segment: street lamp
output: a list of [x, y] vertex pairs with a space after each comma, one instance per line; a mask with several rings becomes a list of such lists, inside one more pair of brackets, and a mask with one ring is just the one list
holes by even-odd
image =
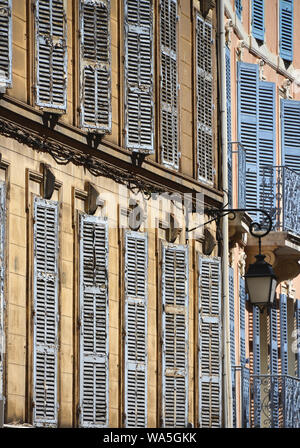
[[255, 256], [256, 262], [250, 265], [248, 270], [244, 277], [245, 277], [246, 287], [249, 297], [250, 303], [261, 307], [272, 306], [274, 301], [276, 288], [277, 284], [277, 279], [271, 265], [265, 261], [265, 255], [259, 254]]

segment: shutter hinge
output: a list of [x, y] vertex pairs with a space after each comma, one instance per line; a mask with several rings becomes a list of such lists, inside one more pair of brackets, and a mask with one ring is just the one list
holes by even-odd
[[122, 415], [122, 424], [124, 424], [126, 420], [126, 413], [123, 412]]
[[80, 416], [82, 411], [81, 407], [79, 404], [77, 407], [77, 416]]
[[122, 332], [122, 338], [123, 340], [126, 336], [126, 331], [123, 327]]

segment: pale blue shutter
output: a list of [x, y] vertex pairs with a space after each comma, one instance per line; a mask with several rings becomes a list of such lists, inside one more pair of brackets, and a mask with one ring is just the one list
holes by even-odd
[[198, 322], [199, 330], [198, 364], [199, 378], [199, 427], [204, 428], [216, 428], [222, 426], [222, 370], [221, 347], [221, 334], [222, 330], [221, 319], [221, 267], [219, 258], [210, 258], [199, 256], [198, 263], [199, 267], [198, 280], [199, 306], [199, 318]]
[[281, 99], [281, 123], [282, 145], [282, 155], [283, 165], [284, 165], [300, 173], [300, 101], [287, 100]]
[[229, 265], [229, 311], [230, 333], [230, 351], [231, 373], [232, 388], [233, 400], [233, 422], [234, 428], [236, 425], [236, 409], [235, 378], [235, 367], [236, 363], [235, 350], [235, 306], [234, 283], [234, 269]]
[[4, 364], [5, 342], [5, 332], [4, 319], [5, 305], [6, 307], [4, 292], [5, 270], [5, 244], [6, 222], [6, 187], [4, 182], [0, 182], [0, 263], [1, 261], [0, 268], [0, 403], [4, 398], [3, 375]]
[[242, 11], [243, 7], [242, 6], [242, 0], [235, 0], [235, 5], [236, 13], [239, 19], [241, 20]]
[[255, 427], [260, 427], [261, 414], [260, 411], [261, 407], [261, 403], [260, 386], [261, 386], [260, 379], [260, 358], [261, 360], [260, 353], [260, 310], [257, 306], [253, 306], [253, 372], [254, 376], [253, 383], [253, 397], [255, 405], [254, 410], [254, 421]]
[[265, 30], [264, 21], [264, 0], [252, 0], [252, 34], [255, 38], [259, 40], [264, 41], [264, 34]]
[[297, 364], [296, 370], [297, 372], [297, 377], [300, 378], [300, 343], [298, 342], [300, 337], [300, 300], [298, 299], [297, 298], [295, 305], [295, 312], [296, 322], [296, 326], [297, 334], [296, 332], [297, 350], [296, 356]]
[[58, 347], [58, 258], [59, 244], [58, 240], [59, 230], [58, 220], [59, 206], [57, 202], [49, 201], [36, 197], [34, 201], [34, 231], [33, 246], [34, 250], [33, 283], [34, 308], [33, 327], [33, 424], [37, 426], [57, 426], [57, 369]]
[[37, 80], [36, 91], [36, 104], [42, 108], [48, 108], [63, 111], [65, 111], [67, 106], [67, 23], [65, 7], [65, 0], [36, 0], [35, 10], [36, 48], [36, 76]]
[[80, 215], [80, 268], [79, 285], [80, 305], [79, 309], [80, 317], [80, 374], [79, 419], [81, 427], [103, 427], [108, 425], [108, 413], [109, 409], [108, 392], [108, 354], [109, 344], [108, 337], [109, 325], [108, 280], [108, 223], [97, 216]]
[[232, 143], [231, 145], [232, 137], [232, 126], [231, 103], [231, 57], [230, 50], [227, 45], [225, 50], [226, 72], [226, 96], [227, 118], [227, 138], [228, 146], [227, 144], [228, 160], [228, 206], [229, 208], [233, 206], [232, 203]]
[[288, 373], [288, 349], [287, 316], [287, 296], [284, 294], [280, 294], [280, 330], [281, 352], [281, 374], [283, 375], [287, 375]]
[[124, 380], [125, 404], [125, 427], [147, 427], [147, 421], [147, 341], [147, 312], [148, 264], [147, 235], [142, 233], [127, 231], [125, 234], [125, 341], [125, 376]]
[[246, 362], [246, 329], [245, 325], [246, 325], [245, 321], [246, 301], [246, 295], [245, 280], [244, 278], [240, 276], [239, 279], [239, 287], [240, 309], [240, 363], [243, 368]]
[[132, 151], [136, 151], [150, 153], [154, 152], [154, 116], [153, 93], [154, 74], [153, 69], [153, 21], [152, 0], [125, 0], [124, 5], [125, 39], [124, 43], [125, 53], [125, 146]]
[[277, 376], [278, 374], [278, 347], [277, 324], [277, 309], [270, 309], [269, 317], [270, 325], [270, 365], [271, 383], [272, 409], [272, 427], [278, 427], [279, 423], [279, 384]]
[[0, 0], [0, 87], [11, 87], [12, 79], [12, 0]]
[[294, 21], [293, 13], [294, 5], [294, 0], [280, 0], [279, 9], [280, 7], [279, 14], [279, 36], [280, 52], [280, 56], [284, 59], [288, 61], [293, 61], [293, 43]]
[[188, 365], [188, 343], [189, 301], [188, 278], [188, 248], [184, 246], [163, 245], [162, 248], [162, 427], [186, 427], [188, 422], [188, 386], [189, 382]]
[[81, 112], [80, 114], [81, 126], [91, 131], [111, 132], [112, 121], [111, 112], [111, 55], [110, 32], [110, 0], [80, 0], [79, 18], [80, 22], [80, 100]]

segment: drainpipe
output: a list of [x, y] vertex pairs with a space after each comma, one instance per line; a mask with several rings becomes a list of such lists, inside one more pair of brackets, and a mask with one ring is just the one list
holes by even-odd
[[[229, 310], [229, 271], [228, 267], [229, 261], [229, 247], [228, 224], [228, 215], [222, 218], [222, 234], [223, 238], [222, 251], [222, 284], [223, 298], [222, 302], [223, 306], [223, 381], [223, 399], [224, 421], [224, 426], [230, 429], [233, 425], [232, 410], [232, 387], [231, 376], [230, 353], [230, 333]], [[225, 49], [225, 32], [224, 9], [224, 0], [219, 0], [217, 3], [218, 7], [218, 37], [219, 81], [220, 103], [221, 150], [222, 170], [222, 186], [224, 193], [223, 207], [228, 204], [228, 196], [226, 193], [228, 190], [228, 166], [227, 143], [227, 119], [226, 96], [226, 72]]]

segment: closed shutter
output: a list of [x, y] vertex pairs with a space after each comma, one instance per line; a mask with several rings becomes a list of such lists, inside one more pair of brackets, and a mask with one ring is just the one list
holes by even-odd
[[239, 278], [239, 287], [240, 309], [240, 363], [242, 367], [244, 367], [246, 363], [246, 324], [245, 320], [246, 300], [246, 293], [245, 280], [241, 275]]
[[253, 397], [255, 405], [254, 408], [254, 423], [255, 427], [260, 427], [261, 417], [261, 396], [260, 370], [261, 372], [260, 365], [260, 358], [261, 360], [260, 353], [260, 310], [257, 306], [253, 306], [253, 367], [253, 372], [254, 376], [253, 385]]
[[204, 21], [197, 13], [196, 22], [196, 71], [197, 69], [196, 77], [197, 87], [196, 85], [197, 107], [197, 154], [198, 176], [199, 180], [213, 182], [214, 169], [213, 162], [213, 87], [212, 64], [212, 27], [211, 23]]
[[108, 270], [108, 229], [107, 222], [98, 217], [84, 215], [80, 217], [80, 275], [79, 279], [80, 299], [80, 405], [80, 427], [103, 427], [108, 425], [109, 402], [108, 397], [108, 348], [109, 340], [108, 335], [109, 327]]
[[221, 387], [222, 375], [221, 344], [221, 267], [219, 258], [208, 258], [199, 256], [199, 275], [198, 279], [199, 297], [199, 336], [198, 360], [199, 374], [199, 426], [202, 428], [213, 428], [221, 427], [222, 423], [222, 385]]
[[147, 314], [148, 262], [147, 235], [142, 233], [127, 231], [125, 234], [125, 336], [125, 427], [147, 427], [147, 319]]
[[271, 382], [272, 408], [272, 427], [278, 427], [279, 423], [279, 384], [277, 374], [278, 376], [278, 347], [277, 324], [277, 309], [270, 309], [269, 316], [270, 327], [269, 331], [270, 337], [270, 373], [273, 377], [271, 375]]
[[135, 151], [150, 153], [154, 152], [154, 116], [153, 93], [153, 81], [154, 77], [153, 68], [153, 21], [152, 0], [127, 0], [124, 2], [125, 38], [124, 46], [125, 56], [125, 144], [128, 149]]
[[111, 132], [111, 56], [110, 33], [110, 0], [80, 0], [80, 67], [81, 79], [80, 83], [81, 109], [81, 126], [92, 131]]
[[67, 25], [65, 7], [65, 0], [36, 0], [35, 9], [36, 49], [36, 75], [37, 79], [36, 90], [36, 101], [37, 105], [43, 108], [48, 108], [66, 111], [67, 79]]
[[280, 52], [280, 56], [284, 59], [288, 61], [293, 61], [293, 44], [294, 20], [293, 16], [294, 0], [280, 0], [279, 11], [279, 36]]
[[295, 303], [295, 312], [296, 322], [296, 326], [297, 334], [296, 332], [297, 350], [296, 357], [297, 365], [296, 367], [297, 377], [300, 378], [300, 345], [299, 341], [300, 335], [300, 301], [298, 298]]
[[188, 311], [189, 303], [188, 280], [188, 248], [185, 246], [167, 246], [163, 245], [162, 250], [162, 427], [186, 427], [188, 422]]
[[241, 20], [242, 10], [243, 9], [242, 4], [242, 0], [235, 0], [235, 5], [236, 13], [240, 20]]
[[281, 357], [281, 374], [284, 375], [288, 375], [288, 350], [287, 315], [287, 296], [284, 294], [280, 294], [280, 335]]
[[161, 66], [161, 90], [160, 94], [161, 108], [160, 121], [161, 119], [161, 159], [163, 164], [178, 170], [179, 164], [179, 159], [180, 155], [178, 151], [178, 86], [177, 63], [177, 0], [160, 0], [160, 38], [161, 58], [160, 62]]
[[58, 347], [58, 254], [59, 248], [58, 237], [59, 233], [58, 216], [58, 202], [49, 201], [36, 197], [34, 201], [34, 261], [33, 284], [34, 299], [33, 338], [33, 423], [37, 426], [57, 426], [57, 369]]
[[228, 146], [227, 144], [228, 160], [228, 207], [231, 208], [233, 207], [232, 198], [232, 139], [232, 127], [231, 104], [231, 57], [230, 50], [227, 45], [225, 50], [226, 70], [226, 96], [227, 118], [227, 138]]
[[229, 266], [229, 311], [230, 333], [230, 350], [231, 372], [232, 387], [233, 401], [233, 426], [236, 427], [236, 410], [235, 379], [235, 367], [236, 363], [235, 350], [235, 306], [234, 283], [234, 269]]
[[6, 189], [5, 184], [1, 182], [0, 185], [0, 264], [0, 328], [0, 400], [2, 400], [4, 392], [3, 383], [4, 356], [5, 350], [5, 334], [4, 332], [5, 328], [4, 323], [5, 301], [4, 291], [5, 271], [5, 248], [6, 216]]
[[287, 100], [281, 99], [281, 123], [282, 145], [282, 155], [283, 165], [284, 165], [300, 173], [300, 101]]
[[252, 34], [255, 38], [259, 40], [264, 41], [264, 34], [265, 30], [264, 21], [264, 0], [252, 0]]
[[12, 0], [0, 0], [0, 88], [3, 84], [7, 87], [11, 87], [12, 79]]

